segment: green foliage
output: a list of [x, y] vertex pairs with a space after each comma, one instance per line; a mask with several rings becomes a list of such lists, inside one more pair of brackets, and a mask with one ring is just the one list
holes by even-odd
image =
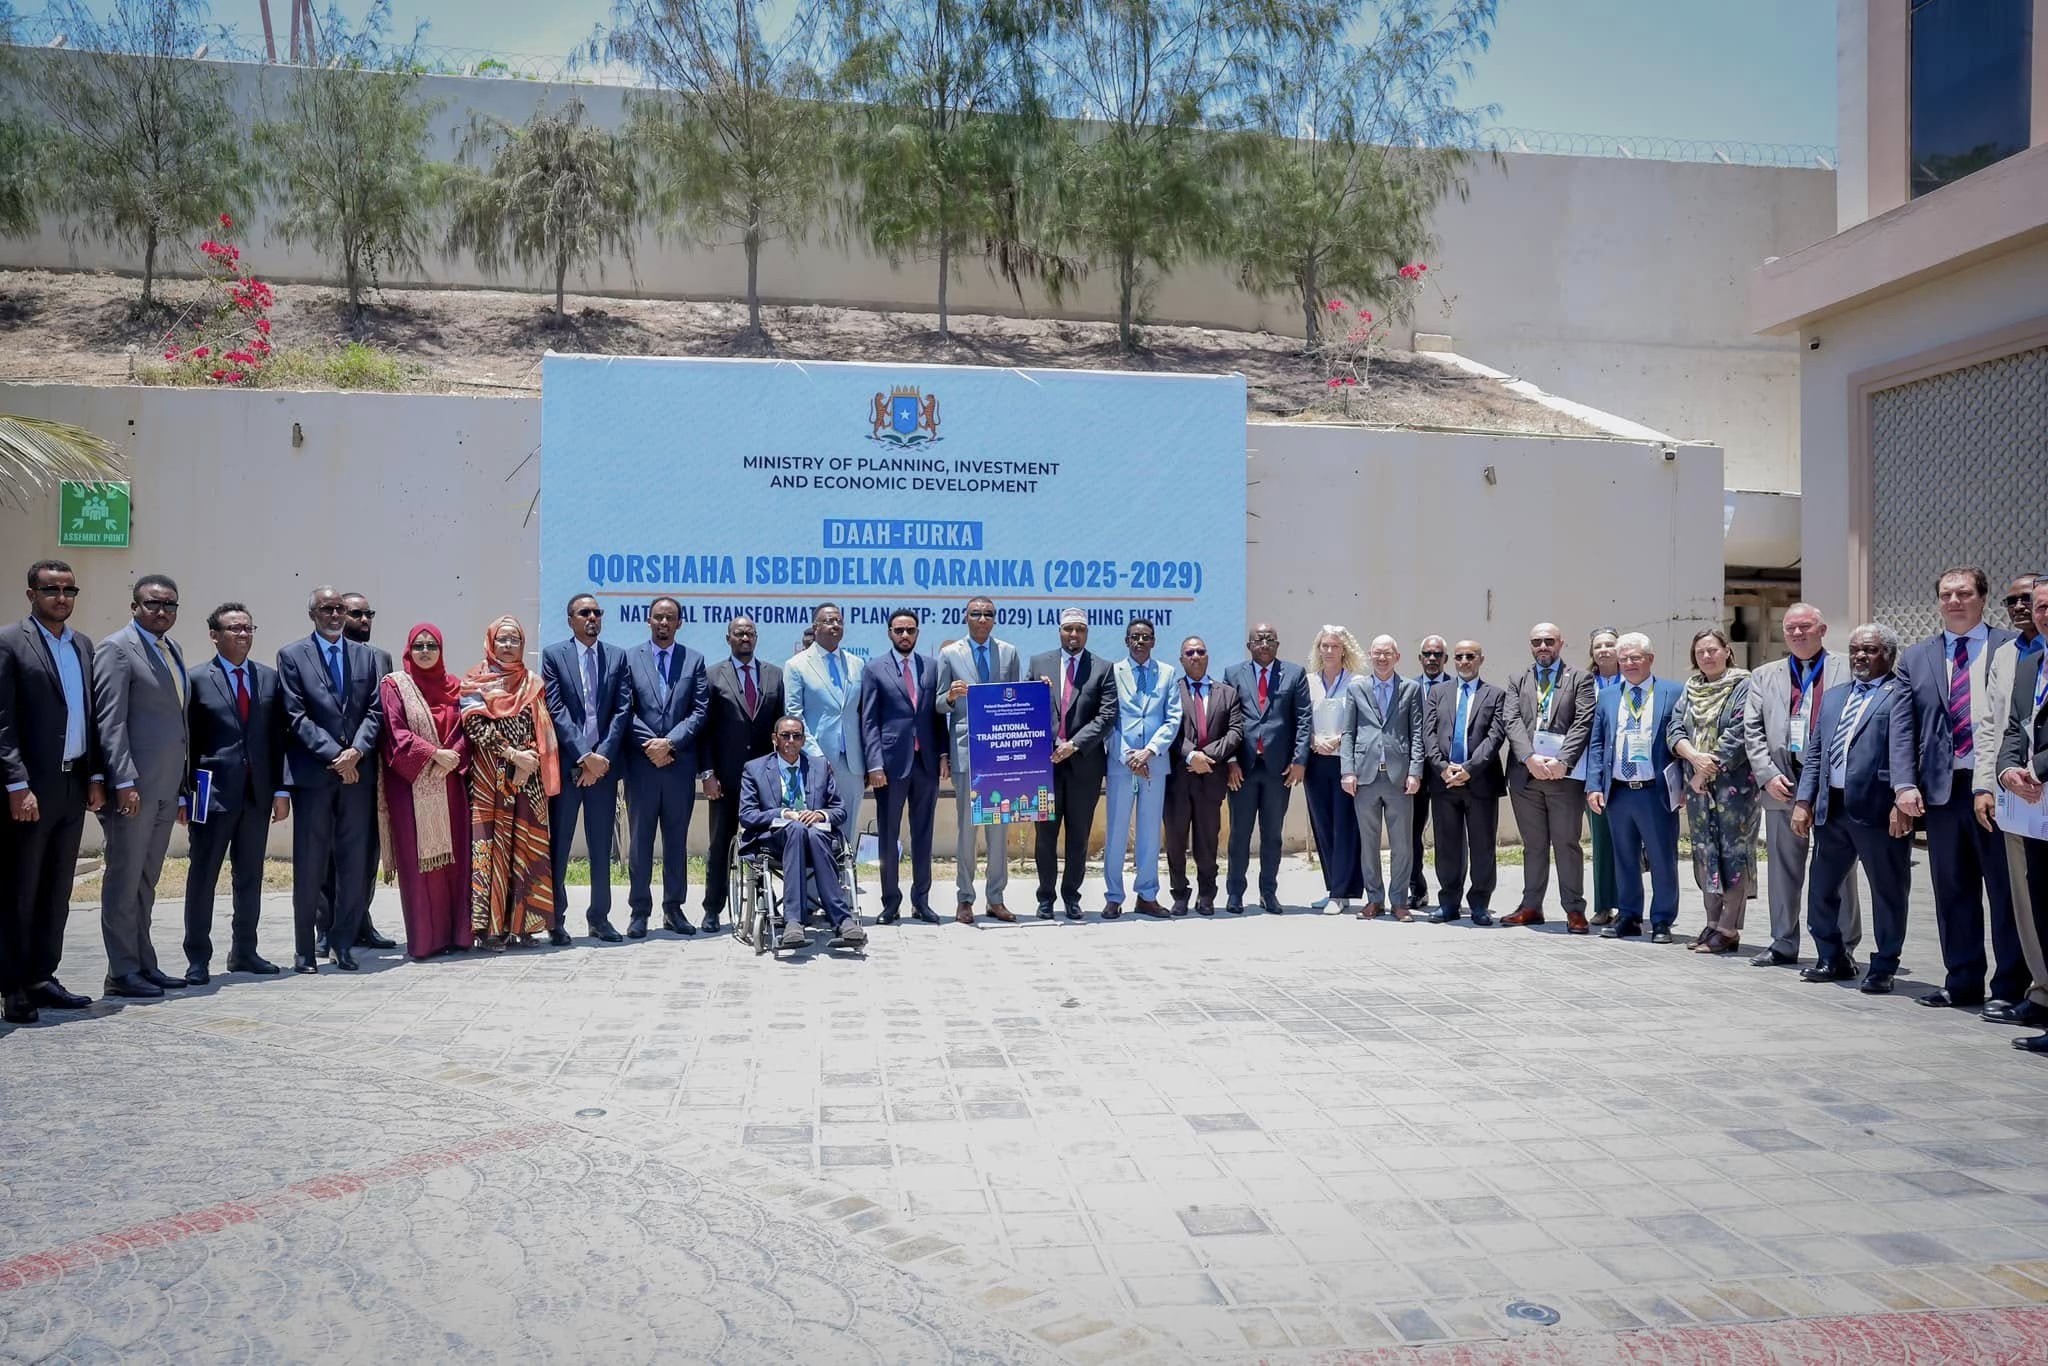
[[761, 33], [762, 0], [615, 0], [613, 29], [592, 40], [587, 56], [637, 68], [658, 93], [632, 101], [629, 136], [653, 171], [652, 202], [667, 235], [705, 246], [740, 244], [746, 259], [749, 330], [760, 332], [759, 260], [762, 244], [773, 240], [803, 241], [822, 211], [829, 160], [829, 113], [816, 99], [820, 85], [809, 56], [818, 22], [813, 0], [804, 0], [784, 32], [772, 42]]
[[388, 0], [377, 0], [362, 28], [351, 35], [332, 11], [325, 30], [334, 63], [326, 68], [294, 68], [285, 78], [282, 119], [261, 125], [257, 134], [279, 210], [271, 227], [287, 242], [307, 240], [341, 267], [351, 321], [361, 321], [363, 286], [375, 288], [380, 269], [421, 267], [444, 172], [427, 159], [429, 120], [439, 106], [416, 98], [420, 77], [413, 72], [409, 49], [389, 54], [380, 42], [388, 16]]
[[0, 0], [0, 236], [21, 236], [35, 231], [39, 222], [39, 207], [47, 191], [37, 136], [18, 106], [19, 94], [25, 87], [24, 76], [25, 65], [18, 55], [5, 46], [13, 40], [13, 13], [7, 0]]
[[[287, 348], [275, 352], [260, 370], [254, 370], [243, 387], [286, 390], [329, 389], [393, 392], [412, 388], [419, 369], [371, 343], [352, 341], [337, 349]], [[174, 387], [212, 387], [208, 369], [213, 361], [184, 359], [177, 362], [137, 366], [137, 379], [141, 384]]]
[[633, 228], [640, 211], [640, 187], [628, 148], [614, 134], [584, 124], [585, 108], [574, 99], [558, 113], [541, 106], [523, 127], [514, 128], [494, 118], [474, 118], [461, 153], [464, 161], [487, 156], [488, 168], [481, 173], [465, 168], [452, 187], [453, 216], [448, 238], [449, 251], [470, 250], [485, 273], [495, 276], [511, 262], [527, 268], [544, 267], [553, 275], [556, 316], [563, 315], [566, 276], [571, 266], [601, 267], [605, 252], [615, 250], [631, 262]]
[[79, 0], [65, 0], [58, 10], [77, 51], [41, 55], [34, 75], [51, 128], [52, 177], [64, 204], [83, 222], [85, 231], [143, 252], [143, 305], [151, 305], [160, 247], [214, 221], [220, 212], [242, 213], [254, 185], [253, 167], [244, 154], [244, 136], [227, 101], [225, 77], [188, 56], [206, 40], [202, 0], [181, 5], [162, 0], [114, 0], [102, 22]]
[[1458, 77], [1470, 73], [1470, 56], [1486, 47], [1498, 0], [1376, 0], [1372, 41], [1359, 46], [1345, 39], [1365, 22], [1361, 0], [1300, 0], [1259, 68], [1245, 104], [1253, 130], [1236, 144], [1228, 250], [1247, 286], [1266, 291], [1288, 290], [1300, 301], [1308, 343], [1318, 345], [1330, 299], [1370, 300], [1388, 309], [1406, 306], [1414, 291], [1390, 287], [1401, 265], [1419, 259], [1430, 245], [1429, 218], [1445, 192], [1464, 194], [1466, 153], [1458, 149], [1487, 110], [1460, 109], [1455, 100]]

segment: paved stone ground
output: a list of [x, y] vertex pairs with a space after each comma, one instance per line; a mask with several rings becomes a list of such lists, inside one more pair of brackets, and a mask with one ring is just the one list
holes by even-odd
[[[218, 977], [212, 986], [0, 1035], [0, 1358], [292, 1359], [621, 1357], [731, 1361], [1364, 1360], [1404, 1345], [1510, 1340], [1484, 1360], [1697, 1360], [1747, 1332], [1745, 1359], [1871, 1361], [1870, 1343], [1918, 1343], [1919, 1359], [2039, 1360], [2048, 1318], [2015, 1307], [2048, 1301], [2048, 1067], [2005, 1046], [2013, 1031], [1910, 1001], [1940, 968], [1923, 892], [1898, 996], [1882, 998], [1646, 943], [1312, 916], [877, 927], [868, 954], [757, 958], [725, 935], [460, 957], [303, 979]], [[104, 969], [94, 916], [75, 912], [65, 979], [90, 990]], [[289, 898], [266, 900], [264, 951], [289, 961]], [[1856, 1332], [1794, 1340], [1777, 1321], [1852, 1316]], [[1511, 1319], [1517, 1299], [1557, 1309], [1554, 1328]], [[1305, 905], [1316, 874], [1295, 866], [1282, 895]], [[159, 931], [165, 963], [181, 963], [172, 915]], [[397, 897], [386, 888], [376, 918], [394, 928]]]

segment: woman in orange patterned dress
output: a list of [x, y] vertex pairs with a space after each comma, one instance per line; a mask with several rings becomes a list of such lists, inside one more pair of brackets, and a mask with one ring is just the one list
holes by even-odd
[[509, 940], [527, 946], [558, 924], [556, 890], [552, 881], [547, 799], [559, 792], [559, 764], [552, 722], [545, 707], [542, 681], [524, 662], [525, 637], [521, 625], [508, 614], [486, 628], [486, 659], [462, 681], [462, 727], [470, 743], [471, 877], [471, 919], [476, 938], [487, 950], [502, 951]]

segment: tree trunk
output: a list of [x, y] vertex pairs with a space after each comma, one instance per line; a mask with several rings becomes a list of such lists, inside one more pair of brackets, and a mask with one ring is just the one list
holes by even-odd
[[1136, 348], [1133, 333], [1133, 308], [1136, 274], [1135, 254], [1129, 251], [1119, 252], [1118, 265], [1119, 308], [1119, 337], [1120, 349], [1126, 353], [1134, 352]]
[[941, 340], [949, 340], [948, 315], [948, 291], [950, 268], [950, 242], [942, 233], [939, 244], [938, 309], [938, 332]]
[[748, 329], [758, 333], [762, 330], [758, 289], [758, 267], [761, 242], [758, 232], [750, 229], [744, 239], [747, 272], [746, 293], [749, 317]]
[[558, 321], [566, 321], [564, 294], [565, 296], [565, 279], [568, 266], [568, 258], [566, 253], [558, 254], [555, 289], [555, 311]]
[[141, 300], [142, 305], [146, 308], [153, 303], [153, 286], [158, 245], [158, 234], [153, 225], [147, 232], [145, 247], [145, 266]]
[[1319, 313], [1314, 267], [1310, 265], [1305, 268], [1300, 275], [1305, 332], [1306, 349], [1314, 351], [1320, 340], [1321, 319]]
[[345, 259], [345, 284], [348, 302], [348, 315], [352, 327], [359, 326], [361, 318], [359, 265], [354, 252], [347, 252]]

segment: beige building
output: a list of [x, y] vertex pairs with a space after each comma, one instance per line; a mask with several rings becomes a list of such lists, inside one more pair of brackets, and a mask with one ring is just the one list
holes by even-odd
[[1805, 595], [1838, 620], [1883, 619], [1911, 638], [1934, 630], [1933, 580], [1944, 565], [1979, 563], [1999, 582], [2019, 571], [2048, 569], [2048, 292], [2048, 0], [1838, 0], [1839, 167], [1835, 235], [1764, 264], [1750, 277], [1751, 321], [1759, 332], [1800, 342], [1801, 541]]

